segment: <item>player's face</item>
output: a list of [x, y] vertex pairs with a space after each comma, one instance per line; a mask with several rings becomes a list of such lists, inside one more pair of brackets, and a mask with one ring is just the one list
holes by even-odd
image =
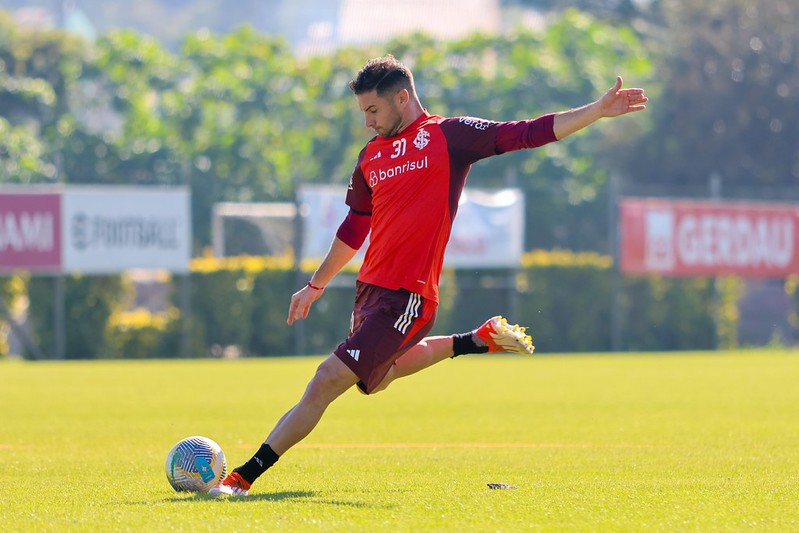
[[372, 129], [379, 135], [383, 137], [394, 137], [401, 129], [403, 124], [402, 111], [399, 104], [403, 103], [402, 95], [398, 93], [392, 96], [378, 96], [376, 90], [370, 92], [356, 95], [359, 107], [364, 113], [366, 127]]

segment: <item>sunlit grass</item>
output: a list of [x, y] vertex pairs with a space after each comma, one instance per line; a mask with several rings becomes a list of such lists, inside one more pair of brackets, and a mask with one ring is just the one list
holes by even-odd
[[[733, 530], [750, 528], [782, 531], [799, 530], [799, 355], [772, 351], [729, 354], [535, 356], [531, 358], [503, 356], [461, 357], [397, 383], [385, 392], [368, 398], [352, 390], [332, 405], [317, 430], [255, 484], [248, 499], [220, 501], [172, 492], [162, 467], [168, 450], [178, 439], [199, 433], [218, 441], [233, 467], [250, 457], [280, 415], [297, 400], [320, 358], [224, 361], [169, 361], [40, 363], [0, 362], [0, 527], [5, 531], [233, 530], [298, 531], [618, 531]], [[489, 490], [489, 482], [514, 484], [516, 490]]]

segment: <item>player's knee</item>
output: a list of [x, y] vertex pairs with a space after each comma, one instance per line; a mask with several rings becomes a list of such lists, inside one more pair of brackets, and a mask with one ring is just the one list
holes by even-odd
[[335, 397], [332, 393], [332, 385], [325, 375], [317, 372], [311, 380], [306, 389], [303, 399], [303, 401], [321, 405], [329, 404]]
[[328, 359], [319, 365], [314, 376], [309, 384], [305, 394], [306, 400], [321, 404], [325, 404], [329, 403], [352, 385], [352, 377], [345, 375], [332, 365]]

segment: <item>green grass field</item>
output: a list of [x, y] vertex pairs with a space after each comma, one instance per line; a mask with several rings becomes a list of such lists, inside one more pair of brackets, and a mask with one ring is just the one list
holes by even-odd
[[[744, 530], [799, 531], [799, 354], [775, 351], [730, 354], [523, 356], [471, 356], [444, 363], [392, 385], [386, 392], [367, 398], [352, 390], [332, 405], [316, 431], [255, 484], [248, 499], [216, 500], [173, 492], [163, 475], [166, 452], [177, 440], [196, 433], [217, 440], [233, 467], [250, 457], [279, 416], [297, 400], [320, 358], [259, 360], [30, 363], [0, 361], [0, 528], [4, 531], [432, 531], [713, 531]], [[486, 483], [511, 483], [517, 490], [489, 490]]]

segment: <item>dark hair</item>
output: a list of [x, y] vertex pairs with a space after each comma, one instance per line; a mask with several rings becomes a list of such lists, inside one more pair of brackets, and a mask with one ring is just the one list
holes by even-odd
[[406, 89], [414, 95], [414, 85], [412, 73], [408, 68], [397, 60], [392, 54], [385, 56], [369, 60], [349, 84], [350, 90], [357, 95], [376, 90], [378, 96], [392, 95], [402, 89]]

